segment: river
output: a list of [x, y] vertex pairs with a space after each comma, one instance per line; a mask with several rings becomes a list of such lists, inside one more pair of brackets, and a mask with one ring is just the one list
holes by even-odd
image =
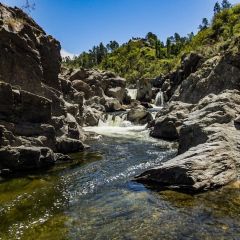
[[74, 163], [59, 165], [45, 173], [35, 173], [2, 182], [0, 186], [0, 239], [45, 239], [59, 239], [88, 240], [97, 239], [101, 240], [114, 239], [147, 239], [240, 239], [240, 188], [228, 187], [214, 191], [193, 196], [169, 191], [160, 192], [155, 189], [151, 189], [139, 183], [132, 181], [133, 177], [148, 169], [158, 165], [174, 156], [176, 152], [174, 148], [170, 148], [168, 143], [150, 138], [144, 127], [126, 125], [122, 126], [106, 125], [104, 123], [100, 126], [86, 129], [100, 133], [104, 136], [89, 143], [92, 147], [88, 151], [73, 155]]

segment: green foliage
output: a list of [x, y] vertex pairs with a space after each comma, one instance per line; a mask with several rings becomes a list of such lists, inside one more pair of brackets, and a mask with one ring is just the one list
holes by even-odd
[[202, 31], [208, 28], [209, 27], [209, 23], [207, 18], [203, 18], [202, 20], [202, 24], [199, 25], [199, 30]]
[[233, 39], [240, 36], [240, 5], [238, 5], [231, 7], [228, 1], [223, 1], [222, 4], [216, 3], [214, 9], [214, 16], [210, 24], [206, 18], [203, 18], [200, 30], [194, 37], [193, 33], [188, 34], [187, 37], [182, 37], [177, 33], [167, 39], [165, 44], [152, 32], [147, 33], [146, 38], [133, 38], [128, 42], [120, 46], [116, 41], [112, 41], [105, 47], [102, 43], [88, 52], [89, 53], [84, 52], [73, 60], [65, 59], [65, 64], [72, 67], [77, 67], [81, 66], [86, 68], [97, 67], [106, 70], [110, 70], [115, 72], [121, 76], [126, 78], [129, 83], [135, 83], [138, 78], [153, 78], [161, 74], [167, 73], [175, 68], [179, 65], [181, 57], [182, 56], [192, 51], [198, 52], [207, 57], [215, 54], [219, 52], [222, 46]]
[[214, 7], [214, 15], [218, 14], [221, 10], [221, 6], [220, 6], [219, 2], [216, 2], [215, 6]]
[[222, 9], [229, 9], [231, 7], [231, 3], [227, 0], [223, 0], [222, 3]]

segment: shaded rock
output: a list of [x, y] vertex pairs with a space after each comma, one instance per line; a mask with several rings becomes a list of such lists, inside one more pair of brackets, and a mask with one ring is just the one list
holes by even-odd
[[4, 148], [0, 148], [0, 169], [4, 169], [5, 168], [14, 171], [33, 169], [37, 169], [49, 167], [53, 165], [54, 165], [55, 161], [54, 156], [52, 150], [48, 148], [36, 147], [16, 147], [14, 148], [8, 147]]
[[9, 84], [2, 82], [0, 82], [0, 115], [4, 115], [0, 118], [4, 118], [5, 115], [7, 117], [11, 115], [14, 109], [14, 98], [12, 88]]
[[116, 88], [111, 88], [107, 89], [106, 94], [106, 95], [110, 97], [115, 98], [120, 102], [123, 102], [123, 100], [125, 96], [125, 89], [120, 87], [114, 87]]
[[87, 78], [89, 76], [88, 72], [84, 69], [78, 69], [72, 72], [70, 77], [69, 78], [70, 81], [73, 81], [78, 79], [82, 80]]
[[69, 153], [79, 152], [84, 150], [84, 146], [82, 142], [79, 140], [67, 138], [62, 137], [64, 138], [57, 138], [57, 151], [64, 154]]
[[148, 112], [143, 106], [140, 105], [136, 107], [131, 109], [127, 114], [127, 120], [134, 123], [135, 124], [139, 124], [143, 125], [153, 120], [152, 114]]
[[21, 86], [22, 89], [36, 94], [40, 94], [41, 88], [41, 83], [44, 83], [55, 88], [60, 89], [60, 84], [58, 80], [58, 74], [60, 70], [60, 63], [61, 59], [60, 52], [60, 43], [50, 36], [47, 36], [45, 32], [26, 14], [21, 10], [17, 8], [12, 8], [2, 5], [0, 7], [1, 15], [0, 17], [2, 24], [0, 31], [0, 78], [6, 82], [14, 86]]
[[19, 117], [22, 121], [37, 123], [42, 123], [50, 121], [51, 117], [51, 101], [43, 97], [24, 91], [20, 91], [21, 97], [21, 101], [22, 102], [18, 103], [17, 113]]
[[106, 98], [104, 104], [104, 106], [106, 110], [106, 112], [113, 112], [123, 110], [123, 108], [119, 101], [117, 99], [111, 98]]
[[179, 136], [176, 125], [176, 119], [172, 117], [164, 117], [166, 118], [158, 119], [155, 122], [155, 124], [153, 130], [151, 130], [150, 135], [150, 136], [166, 140], [178, 140]]
[[73, 87], [80, 92], [83, 92], [86, 99], [88, 99], [94, 95], [94, 94], [90, 86], [91, 85], [89, 85], [86, 83], [80, 80], [74, 80], [72, 83]]
[[86, 126], [97, 126], [100, 118], [101, 118], [102, 114], [103, 113], [93, 108], [88, 107], [84, 109], [84, 113], [83, 116], [84, 122]]
[[152, 99], [153, 94], [152, 91], [152, 85], [150, 80], [148, 79], [140, 79], [137, 83], [137, 100], [141, 101], [142, 102], [150, 102]]

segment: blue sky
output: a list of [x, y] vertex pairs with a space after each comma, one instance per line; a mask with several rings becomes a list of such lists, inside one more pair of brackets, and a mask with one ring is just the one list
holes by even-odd
[[[78, 54], [83, 51], [91, 48], [101, 42], [106, 44], [111, 40], [116, 40], [120, 43], [124, 43], [132, 37], [144, 37], [147, 32], [151, 31], [158, 35], [163, 40], [177, 32], [181, 35], [185, 35], [191, 31], [196, 32], [199, 25], [203, 17], [211, 18], [213, 14], [213, 6], [217, 0], [31, 0], [36, 2], [36, 9], [30, 13], [37, 23], [44, 28], [47, 33], [53, 36], [60, 41], [63, 49], [67, 53]], [[13, 6], [22, 6], [25, 0], [0, 0], [3, 3]], [[240, 3], [240, 0], [230, 0], [231, 4]]]

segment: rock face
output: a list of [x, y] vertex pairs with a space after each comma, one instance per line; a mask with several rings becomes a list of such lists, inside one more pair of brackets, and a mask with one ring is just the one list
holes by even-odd
[[203, 62], [203, 57], [199, 54], [193, 52], [188, 55], [184, 55], [182, 58], [181, 64], [179, 68], [175, 71], [171, 72], [167, 75], [158, 77], [152, 81], [153, 86], [161, 89], [163, 93], [164, 97], [166, 101], [173, 100], [175, 99], [171, 99], [177, 88], [181, 85], [182, 81], [189, 77], [191, 74], [196, 72], [201, 66]]
[[137, 84], [137, 100], [141, 101], [142, 102], [149, 102], [151, 101], [153, 96], [152, 89], [152, 84], [150, 80], [148, 79], [140, 79]]
[[60, 84], [58, 80], [58, 76], [61, 58], [60, 55], [60, 43], [50, 36], [47, 36], [45, 32], [31, 19], [23, 12], [20, 9], [7, 7], [1, 4], [0, 7], [1, 18], [0, 25], [0, 79], [14, 86], [19, 86], [24, 90], [34, 93], [40, 94], [41, 84], [43, 83], [60, 90]]
[[191, 74], [177, 87], [167, 108], [161, 110], [158, 114], [151, 131], [152, 136], [165, 139], [179, 141], [178, 156], [156, 168], [150, 170], [135, 178], [137, 181], [154, 183], [163, 188], [167, 188], [181, 191], [194, 192], [204, 191], [222, 186], [227, 184], [239, 177], [240, 155], [240, 137], [239, 133], [240, 125], [238, 120], [240, 111], [239, 73], [240, 69], [236, 59], [240, 60], [239, 55], [230, 51], [221, 56], [217, 56], [206, 60], [198, 70]]
[[60, 43], [52, 37], [47, 35], [31, 18], [20, 9], [8, 7], [0, 3], [0, 173], [13, 172], [50, 167], [57, 161], [69, 160], [70, 158], [64, 154], [85, 150], [84, 142], [88, 136], [81, 127], [97, 125], [99, 121], [106, 112], [118, 111], [124, 109], [123, 105], [129, 100], [126, 90], [126, 80], [110, 72], [102, 72], [97, 70], [77, 69], [76, 70], [61, 68]]

